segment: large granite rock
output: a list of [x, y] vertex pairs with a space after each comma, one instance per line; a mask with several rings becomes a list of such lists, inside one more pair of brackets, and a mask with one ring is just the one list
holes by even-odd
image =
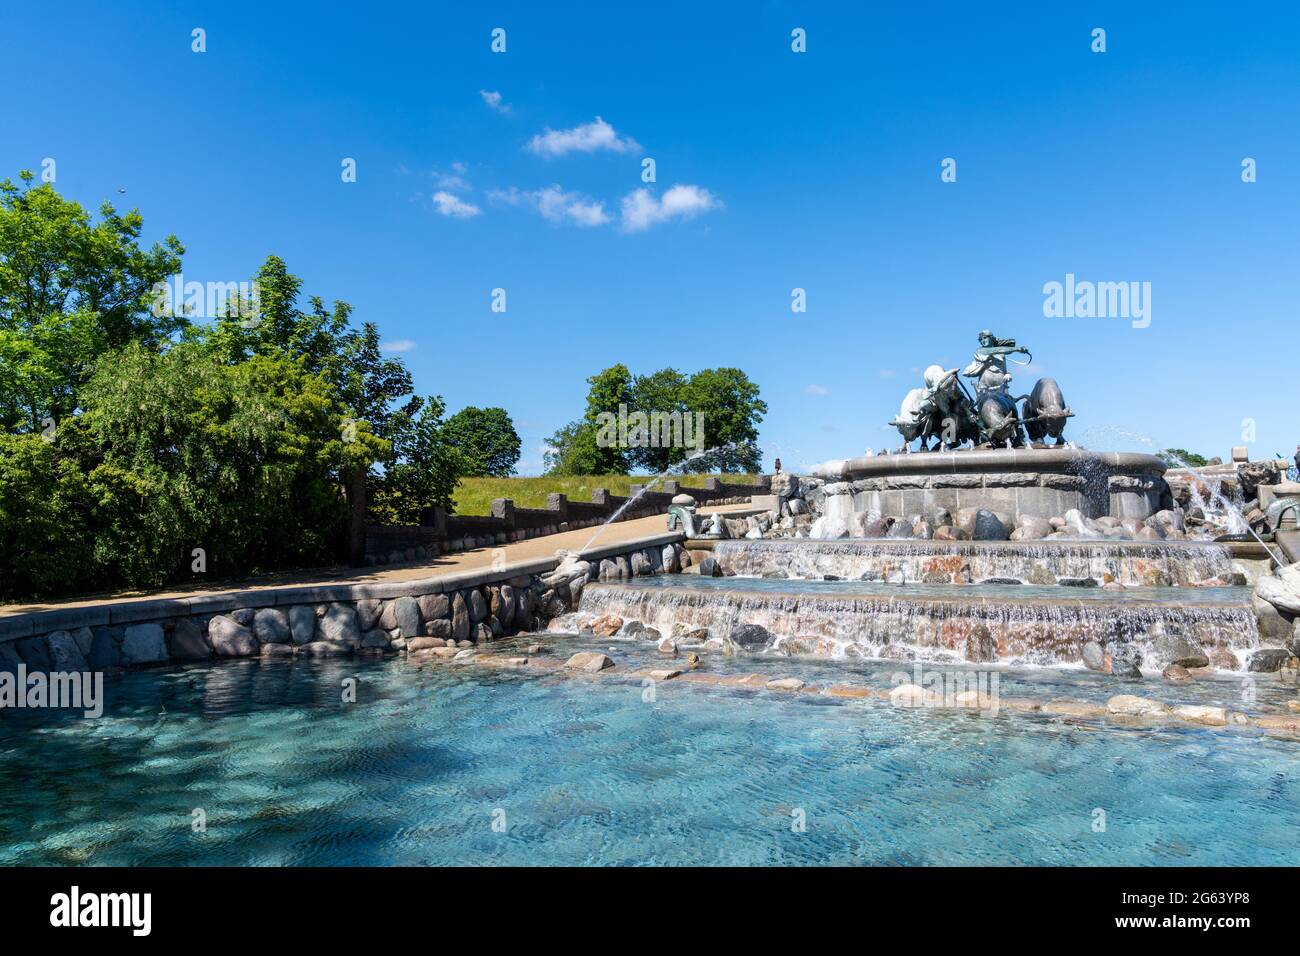
[[421, 619], [418, 601], [414, 598], [407, 595], [396, 599], [390, 604], [394, 623], [392, 627], [385, 628], [389, 630], [397, 629], [400, 633], [400, 637], [409, 639], [420, 635]]
[[123, 658], [128, 665], [140, 665], [166, 662], [168, 658], [164, 632], [161, 626], [155, 623], [129, 625], [124, 631], [121, 648]]
[[52, 662], [52, 671], [65, 673], [84, 672], [88, 670], [87, 663], [83, 654], [72, 634], [64, 629], [48, 635], [48, 641]]
[[1180, 636], [1168, 634], [1159, 634], [1153, 642], [1156, 656], [1167, 664], [1178, 665], [1188, 668], [1209, 666], [1209, 658], [1200, 646]]
[[356, 612], [351, 606], [336, 603], [329, 606], [319, 622], [319, 639], [327, 643], [343, 645], [350, 648], [356, 648], [361, 643], [361, 633]]
[[176, 661], [208, 660], [212, 652], [205, 638], [203, 629], [197, 621], [189, 617], [179, 619], [166, 637], [167, 651], [170, 659]]
[[289, 608], [288, 615], [293, 643], [297, 645], [302, 645], [310, 642], [314, 636], [317, 620], [315, 612], [312, 607], [304, 605], [299, 605]]
[[276, 608], [264, 608], [256, 611], [253, 622], [253, 632], [261, 644], [289, 644], [293, 638], [288, 617], [283, 610]]
[[729, 636], [731, 640], [745, 648], [762, 647], [770, 645], [773, 639], [771, 633], [764, 627], [757, 624], [750, 623], [737, 625], [731, 629]]
[[252, 656], [258, 653], [258, 642], [251, 631], [231, 616], [219, 615], [212, 618], [208, 625], [208, 640], [217, 657], [243, 657]]
[[445, 593], [421, 595], [417, 600], [422, 618], [426, 621], [448, 618], [450, 614], [450, 600]]

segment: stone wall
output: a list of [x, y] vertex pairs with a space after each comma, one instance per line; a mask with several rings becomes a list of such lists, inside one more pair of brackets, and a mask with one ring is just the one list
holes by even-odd
[[[575, 607], [586, 579], [630, 577], [678, 567], [682, 559], [682, 534], [672, 533], [591, 549], [559, 573], [555, 557], [439, 576], [417, 581], [272, 588], [154, 600], [122, 600], [0, 617], [0, 670], [15, 671], [20, 662], [32, 671], [102, 671], [227, 658], [334, 657], [396, 653], [421, 653], [450, 657], [507, 635], [543, 629], [548, 620]], [[580, 581], [573, 573], [574, 565], [583, 569]]]
[[736, 484], [709, 476], [703, 488], [681, 487], [676, 480], [663, 481], [661, 491], [643, 491], [644, 485], [632, 484], [630, 496], [617, 496], [602, 488], [593, 489], [591, 502], [570, 501], [565, 494], [551, 493], [544, 509], [518, 508], [512, 499], [494, 499], [490, 516], [447, 515], [442, 508], [426, 508], [420, 526], [367, 526], [366, 564], [375, 565], [427, 559], [442, 554], [506, 544], [535, 537], [601, 525], [617, 515], [620, 521], [666, 513], [673, 496], [684, 490], [702, 505], [739, 504], [768, 492], [768, 478], [761, 477], [758, 484]]

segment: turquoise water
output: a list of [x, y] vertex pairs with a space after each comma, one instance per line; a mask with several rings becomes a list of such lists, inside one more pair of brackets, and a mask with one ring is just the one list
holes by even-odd
[[[1292, 864], [1300, 862], [1300, 745], [1252, 735], [1169, 728], [1143, 731], [1077, 726], [1033, 716], [978, 717], [899, 711], [871, 703], [674, 683], [657, 684], [650, 702], [639, 682], [411, 665], [390, 661], [236, 663], [127, 674], [110, 682], [108, 709], [101, 720], [4, 718], [0, 723], [0, 863], [51, 864], [1166, 864]], [[1090, 676], [1040, 672], [1002, 685], [1037, 687], [1042, 694], [1101, 687]], [[798, 661], [756, 661], [730, 666], [800, 674]], [[357, 703], [342, 702], [343, 680], [357, 679]], [[206, 834], [191, 830], [196, 807], [206, 812]], [[1093, 831], [1098, 809], [1105, 812], [1105, 831]], [[791, 828], [799, 812], [806, 831]]]

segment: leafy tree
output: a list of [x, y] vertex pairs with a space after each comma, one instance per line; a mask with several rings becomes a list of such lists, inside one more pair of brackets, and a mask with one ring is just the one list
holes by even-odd
[[719, 449], [692, 462], [690, 469], [695, 471], [720, 470], [726, 472], [756, 473], [761, 467], [761, 452], [757, 445], [758, 427], [769, 406], [759, 398], [759, 387], [749, 379], [742, 370], [734, 368], [704, 369], [692, 375], [682, 392], [685, 406], [696, 415], [703, 415], [704, 449]]
[[503, 477], [513, 474], [521, 453], [521, 442], [508, 413], [501, 407], [482, 408], [468, 406], [446, 420], [444, 438], [459, 450], [465, 461], [465, 475]]
[[388, 453], [388, 443], [370, 433], [365, 423], [349, 430], [344, 409], [330, 383], [287, 356], [258, 355], [236, 365], [224, 365], [198, 344], [186, 342], [161, 351], [136, 344], [102, 358], [84, 390], [85, 414], [77, 419], [66, 441], [78, 451], [102, 502], [110, 503], [111, 520], [103, 521], [97, 548], [104, 561], [115, 556], [121, 578], [132, 585], [154, 585], [188, 574], [193, 548], [205, 549], [208, 572], [243, 573], [333, 560], [347, 514], [338, 492], [341, 475]]
[[1198, 454], [1180, 448], [1164, 449], [1158, 453], [1158, 457], [1168, 465], [1172, 467], [1188, 467], [1198, 468], [1208, 464], [1208, 459]]
[[77, 411], [77, 390], [89, 375], [95, 356], [135, 341], [157, 346], [185, 325], [184, 318], [153, 314], [153, 286], [179, 270], [183, 247], [173, 235], [145, 251], [138, 244], [143, 222], [138, 210], [120, 215], [110, 203], [102, 205], [98, 224], [77, 202], [64, 199], [49, 183], [33, 186], [34, 174], [22, 170], [19, 185], [8, 179], [0, 182], [0, 429], [11, 431], [42, 431], [50, 420], [60, 422]]
[[606, 450], [597, 446], [596, 427], [583, 420], [577, 420], [558, 429], [547, 441], [550, 450], [544, 453], [543, 460], [546, 473], [553, 476], [592, 475], [601, 474], [602, 463], [606, 460], [604, 454]]
[[440, 505], [450, 511], [454, 504], [453, 496], [460, 477], [468, 472], [462, 451], [446, 434], [448, 424], [441, 419], [446, 406], [440, 396], [434, 396], [423, 402], [418, 414], [405, 426], [395, 430], [394, 447], [384, 474], [376, 483], [376, 492], [371, 505], [371, 515], [380, 523], [421, 524], [421, 512], [430, 506]]
[[[629, 409], [644, 413], [647, 417], [659, 415], [680, 415], [687, 411], [684, 400], [684, 390], [688, 380], [675, 369], [666, 368], [648, 375], [635, 377], [631, 387]], [[650, 436], [653, 440], [639, 446], [630, 448], [627, 454], [631, 464], [654, 473], [661, 473], [682, 461], [690, 451], [680, 441], [686, 437], [680, 428], [675, 434]]]
[[[601, 415], [606, 413], [618, 416], [620, 404], [627, 405], [631, 402], [632, 375], [625, 365], [617, 364], [587, 379], [589, 386], [584, 421], [594, 429]], [[588, 458], [592, 469], [588, 474], [625, 474], [630, 467], [630, 459], [625, 449], [615, 444], [603, 444], [596, 440], [600, 436], [593, 434], [592, 441], [583, 436], [583, 455]]]

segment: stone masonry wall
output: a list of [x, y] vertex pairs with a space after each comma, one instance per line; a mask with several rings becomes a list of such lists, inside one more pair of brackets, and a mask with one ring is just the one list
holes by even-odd
[[585, 551], [577, 565], [586, 572], [576, 579], [570, 570], [558, 572], [556, 558], [405, 582], [264, 589], [151, 601], [124, 601], [0, 617], [0, 669], [14, 672], [21, 662], [29, 672], [91, 672], [230, 658], [312, 658], [411, 653], [453, 657], [503, 636], [543, 629], [549, 620], [576, 607], [587, 579], [629, 577], [678, 568], [684, 561], [680, 534], [667, 534]]

